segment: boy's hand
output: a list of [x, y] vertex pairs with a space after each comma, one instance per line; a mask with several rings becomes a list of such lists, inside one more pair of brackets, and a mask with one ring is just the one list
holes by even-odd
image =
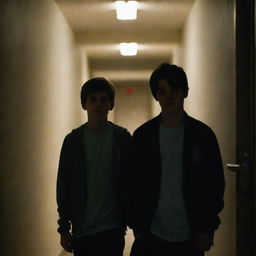
[[72, 237], [70, 233], [65, 233], [67, 234], [61, 234], [60, 241], [61, 246], [65, 249], [65, 251], [69, 252], [73, 252], [72, 239]]
[[200, 252], [209, 251], [211, 247], [213, 244], [213, 239], [210, 237], [204, 234], [198, 234], [195, 238], [194, 242], [194, 246], [196, 250], [196, 251]]

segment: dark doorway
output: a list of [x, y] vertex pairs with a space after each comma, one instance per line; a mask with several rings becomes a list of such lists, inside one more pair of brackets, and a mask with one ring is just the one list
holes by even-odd
[[255, 103], [256, 99], [255, 88], [255, 0], [250, 0], [246, 1], [242, 0], [237, 0], [236, 3], [236, 87], [236, 100], [237, 108], [236, 112], [237, 118], [237, 124], [236, 128], [237, 134], [236, 140], [237, 144], [236, 150], [237, 156], [237, 163], [241, 166], [237, 168], [237, 212], [237, 256], [252, 255], [256, 255], [255, 244], [255, 170]]

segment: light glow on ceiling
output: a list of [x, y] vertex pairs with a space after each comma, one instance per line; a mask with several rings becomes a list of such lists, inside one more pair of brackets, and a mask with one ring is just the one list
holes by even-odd
[[135, 56], [137, 53], [138, 46], [137, 43], [120, 43], [120, 51], [121, 55], [126, 56]]
[[122, 20], [133, 20], [137, 18], [137, 1], [115, 1], [115, 5], [116, 11], [117, 19]]

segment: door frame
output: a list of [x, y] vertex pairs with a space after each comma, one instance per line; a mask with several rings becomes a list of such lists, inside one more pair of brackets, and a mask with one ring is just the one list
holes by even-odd
[[256, 156], [255, 147], [256, 143], [255, 132], [255, 101], [256, 97], [255, 82], [255, 0], [236, 0], [235, 16], [236, 50], [236, 159], [239, 164], [246, 167], [237, 171], [236, 200], [237, 200], [236, 209], [236, 256], [252, 255], [256, 255], [256, 249], [255, 245], [256, 239], [255, 235], [256, 231], [255, 215], [256, 209], [255, 198], [256, 200], [255, 187], [256, 180], [255, 169]]

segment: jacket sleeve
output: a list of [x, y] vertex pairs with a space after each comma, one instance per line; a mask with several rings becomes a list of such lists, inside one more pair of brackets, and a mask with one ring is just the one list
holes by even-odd
[[219, 146], [215, 135], [211, 129], [205, 138], [204, 148], [205, 148], [203, 166], [202, 167], [203, 172], [198, 177], [200, 186], [194, 187], [193, 190], [196, 191], [197, 196], [200, 200], [197, 201], [197, 205], [190, 206], [195, 208], [197, 213], [193, 216], [194, 218], [193, 225], [192, 229], [197, 233], [203, 233], [212, 236], [220, 224], [220, 220], [219, 215], [224, 206], [224, 194], [225, 182], [224, 177], [223, 166]]
[[[210, 166], [209, 177], [208, 189], [209, 193], [209, 206], [208, 206], [211, 211], [211, 214], [209, 214], [209, 220], [213, 219], [211, 223], [213, 225], [209, 227], [211, 232], [211, 228], [213, 232], [217, 229], [221, 222], [219, 216], [218, 216], [224, 207], [224, 197], [225, 181], [224, 176], [223, 165], [220, 151], [216, 136], [212, 131], [212, 134], [210, 140], [209, 138], [208, 145], [209, 148], [208, 153], [208, 157]], [[202, 222], [203, 226], [207, 223]], [[207, 219], [206, 217], [206, 221], [208, 221]]]
[[57, 210], [59, 215], [58, 226], [59, 224], [58, 231], [61, 235], [62, 234], [70, 232], [71, 224], [70, 225], [71, 213], [70, 190], [70, 175], [72, 163], [71, 153], [72, 151], [72, 145], [70, 135], [67, 135], [63, 143], [60, 155], [58, 171], [57, 180], [57, 186], [56, 190], [57, 198]]
[[125, 224], [128, 225], [130, 217], [131, 197], [131, 193], [133, 188], [132, 181], [133, 177], [132, 175], [134, 166], [133, 153], [133, 149], [132, 138], [129, 132], [127, 130], [123, 132], [122, 133], [120, 140], [120, 173], [121, 171], [119, 190], [120, 205], [121, 207], [122, 213], [124, 217]]
[[155, 190], [154, 189], [155, 185], [151, 186], [152, 182], [157, 184], [157, 180], [152, 175], [148, 175], [150, 171], [150, 166], [145, 167], [145, 163], [150, 162], [150, 156], [144, 153], [148, 150], [144, 145], [145, 144], [142, 139], [139, 133], [135, 132], [133, 135], [133, 167], [129, 175], [129, 187], [131, 188], [129, 194], [129, 211], [128, 226], [135, 232], [140, 233], [144, 233], [148, 232], [151, 217], [151, 213], [152, 205], [154, 201], [154, 193], [151, 192]]

